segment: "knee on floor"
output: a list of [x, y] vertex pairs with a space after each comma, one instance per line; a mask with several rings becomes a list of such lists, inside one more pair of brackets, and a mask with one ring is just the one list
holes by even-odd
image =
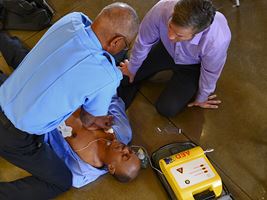
[[157, 102], [155, 106], [157, 111], [157, 112], [163, 116], [168, 117], [173, 117], [179, 113], [183, 110], [183, 107], [177, 108], [177, 104], [174, 108], [174, 106], [171, 105], [173, 104], [167, 103]]

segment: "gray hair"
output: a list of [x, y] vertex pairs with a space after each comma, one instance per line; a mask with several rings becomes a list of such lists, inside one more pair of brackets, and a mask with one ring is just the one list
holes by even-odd
[[175, 5], [171, 20], [175, 25], [183, 27], [192, 27], [196, 33], [203, 31], [206, 28], [212, 23], [216, 12], [216, 10], [211, 1], [212, 0], [179, 0]]
[[116, 2], [109, 5], [103, 8], [99, 15], [97, 16], [96, 20], [100, 19], [105, 21], [105, 27], [113, 30], [111, 31], [123, 35], [127, 37], [132, 37], [137, 33], [139, 24], [139, 20], [138, 16], [136, 12], [132, 7], [125, 3], [120, 2]]

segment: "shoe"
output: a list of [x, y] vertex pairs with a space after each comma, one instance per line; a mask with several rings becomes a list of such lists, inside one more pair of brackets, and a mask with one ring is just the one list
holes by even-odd
[[52, 16], [56, 13], [55, 12], [51, 6], [45, 1], [47, 0], [34, 0], [35, 3], [40, 7], [45, 9], [48, 13], [48, 15], [49, 13], [51, 17]]

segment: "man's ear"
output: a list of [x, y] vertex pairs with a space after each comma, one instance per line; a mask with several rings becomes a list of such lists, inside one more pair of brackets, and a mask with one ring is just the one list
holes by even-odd
[[110, 48], [116, 48], [120, 43], [120, 41], [124, 39], [123, 36], [117, 36], [115, 37], [111, 40], [110, 40], [109, 44]]
[[115, 166], [112, 164], [108, 164], [108, 170], [111, 175], [114, 175], [115, 171]]

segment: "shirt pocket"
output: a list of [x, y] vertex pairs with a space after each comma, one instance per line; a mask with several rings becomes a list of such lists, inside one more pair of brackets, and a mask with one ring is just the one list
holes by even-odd
[[176, 44], [175, 51], [175, 58], [174, 60], [176, 64], [196, 64], [200, 63], [201, 60], [199, 54], [200, 56], [200, 51], [199, 53], [198, 49], [196, 45], [195, 47], [186, 45]]

